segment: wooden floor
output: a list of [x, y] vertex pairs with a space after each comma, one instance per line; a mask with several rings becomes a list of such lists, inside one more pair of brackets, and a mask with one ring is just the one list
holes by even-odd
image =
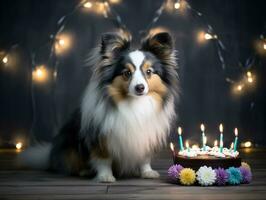
[[0, 200], [11, 199], [21, 199], [25, 200], [38, 199], [60, 199], [64, 200], [71, 199], [75, 200], [84, 199], [134, 199], [156, 199], [160, 200], [167, 199], [176, 199], [201, 200], [215, 199], [219, 200], [232, 199], [237, 200], [252, 199], [256, 200], [261, 199], [266, 199], [266, 149], [254, 149], [241, 152], [242, 158], [252, 166], [254, 178], [252, 183], [248, 185], [219, 187], [206, 187], [194, 186], [188, 187], [169, 184], [166, 180], [166, 172], [171, 163], [170, 153], [166, 150], [155, 157], [153, 165], [161, 174], [160, 180], [147, 180], [137, 179], [119, 180], [115, 183], [111, 184], [102, 184], [93, 182], [89, 180], [83, 179], [76, 177], [67, 177], [59, 175], [36, 171], [24, 171], [16, 169], [14, 162], [17, 153], [14, 151], [0, 150]]

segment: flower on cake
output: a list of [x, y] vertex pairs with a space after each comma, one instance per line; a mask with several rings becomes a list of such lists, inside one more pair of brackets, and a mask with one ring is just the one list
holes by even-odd
[[214, 170], [211, 167], [203, 166], [201, 167], [200, 167], [196, 174], [197, 175], [197, 179], [200, 185], [205, 186], [213, 185], [215, 183], [216, 179], [216, 174]]
[[168, 177], [170, 181], [177, 181], [179, 178], [180, 173], [183, 168], [182, 166], [178, 164], [178, 165], [176, 164], [174, 165], [172, 165], [168, 170]]
[[228, 183], [232, 185], [239, 185], [241, 183], [242, 179], [242, 175], [239, 169], [234, 167], [231, 167], [226, 170], [229, 175]]
[[239, 166], [240, 173], [241, 171], [242, 178], [241, 183], [242, 183], [246, 184], [251, 182], [252, 178], [252, 174], [250, 170], [251, 169], [249, 169], [245, 167], [241, 166], [240, 168]]
[[229, 175], [228, 174], [226, 170], [222, 168], [218, 167], [220, 168], [215, 169], [216, 175], [216, 184], [219, 186], [227, 185], [226, 184], [228, 180]]
[[194, 170], [190, 168], [185, 168], [183, 169], [182, 169], [179, 175], [180, 181], [181, 184], [186, 185], [190, 185], [194, 184], [194, 183], [196, 179], [196, 174]]

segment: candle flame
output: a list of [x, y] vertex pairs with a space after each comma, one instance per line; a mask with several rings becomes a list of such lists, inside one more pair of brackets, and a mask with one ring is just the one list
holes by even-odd
[[206, 131], [205, 130], [205, 128], [204, 124], [200, 124], [202, 125], [200, 127], [202, 132]]
[[186, 148], [189, 148], [189, 141], [186, 141]]
[[238, 135], [238, 129], [236, 127], [234, 131], [236, 138]]
[[223, 133], [223, 125], [221, 124], [220, 123], [219, 128], [220, 132]]
[[174, 151], [174, 145], [171, 141], [170, 143], [170, 147], [171, 151]]
[[182, 133], [182, 128], [180, 127], [178, 127], [178, 134], [181, 135]]
[[234, 143], [232, 142], [230, 146], [230, 149], [233, 149], [234, 147]]
[[218, 140], [215, 140], [214, 142], [214, 146], [217, 147], [218, 145]]

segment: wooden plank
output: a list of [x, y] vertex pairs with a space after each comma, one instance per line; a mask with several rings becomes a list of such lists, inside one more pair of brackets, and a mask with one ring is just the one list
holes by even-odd
[[16, 155], [9, 152], [3, 156], [0, 150], [0, 180], [0, 199], [18, 199], [22, 200], [41, 199], [95, 199], [156, 199], [160, 200], [167, 199], [195, 199], [199, 200], [218, 199], [218, 200], [231, 199], [237, 200], [244, 199], [248, 199], [252, 200], [259, 199], [266, 199], [266, 164], [265, 149], [261, 149], [250, 152], [242, 152], [245, 161], [249, 163], [252, 167], [253, 175], [253, 182], [248, 185], [235, 186], [217, 187], [204, 187], [196, 186], [186, 187], [167, 183], [167, 169], [172, 164], [171, 155], [168, 150], [164, 151], [160, 154], [156, 156], [153, 165], [161, 174], [161, 178], [158, 180], [130, 179], [120, 179], [116, 182], [111, 184], [106, 184], [98, 183], [79, 177], [71, 177], [39, 171], [19, 170], [15, 165], [14, 159]]

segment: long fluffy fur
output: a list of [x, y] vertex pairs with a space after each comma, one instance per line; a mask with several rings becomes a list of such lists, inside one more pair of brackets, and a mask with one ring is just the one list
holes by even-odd
[[[158, 59], [163, 67], [158, 72], [158, 76], [161, 78], [167, 89], [167, 93], [162, 97], [162, 102], [160, 102], [150, 95], [146, 95], [138, 98], [129, 99], [116, 103], [108, 91], [108, 88], [114, 78], [116, 67], [122, 56], [130, 52], [130, 48], [131, 36], [128, 34], [108, 33], [103, 35], [101, 44], [96, 50], [96, 52], [89, 61], [89, 65], [93, 67], [93, 73], [83, 96], [81, 106], [75, 113], [70, 120], [61, 130], [54, 140], [51, 149], [47, 151], [50, 157], [49, 164], [50, 169], [73, 174], [79, 173], [85, 169], [90, 169], [94, 171], [91, 161], [93, 157], [111, 158], [113, 162], [119, 168], [119, 174], [127, 174], [132, 172], [137, 168], [158, 149], [164, 145], [171, 130], [173, 122], [176, 120], [175, 104], [178, 99], [178, 94], [179, 90], [178, 86], [177, 67], [175, 53], [173, 46], [173, 41], [168, 33], [161, 33], [154, 36], [150, 36], [143, 40], [140, 50], [153, 55]], [[29, 153], [25, 156], [29, 157]]]

